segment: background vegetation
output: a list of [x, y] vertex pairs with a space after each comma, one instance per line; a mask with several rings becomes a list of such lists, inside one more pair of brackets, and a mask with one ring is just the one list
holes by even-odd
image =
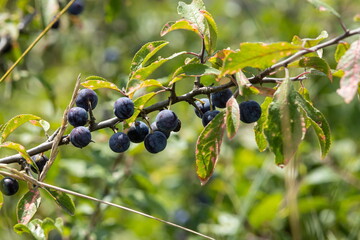
[[[226, 140], [214, 175], [207, 185], [201, 186], [195, 173], [194, 152], [197, 137], [203, 128], [191, 105], [184, 103], [177, 104], [172, 107], [183, 123], [183, 129], [170, 137], [166, 150], [156, 155], [149, 154], [141, 144], [132, 144], [130, 151], [120, 155], [113, 153], [108, 147], [108, 140], [113, 131], [107, 129], [92, 133], [95, 143], [81, 150], [70, 145], [62, 146], [56, 162], [47, 175], [46, 182], [133, 208], [176, 223], [220, 239], [358, 239], [360, 235], [360, 163], [359, 159], [360, 133], [360, 106], [357, 99], [348, 105], [335, 93], [340, 83], [336, 77], [331, 84], [324, 76], [303, 81], [315, 105], [326, 117], [332, 130], [333, 142], [330, 154], [322, 161], [316, 137], [311, 131], [306, 137], [294, 159], [298, 172], [290, 172], [287, 167], [282, 169], [275, 165], [273, 154], [258, 151], [254, 138], [253, 127], [243, 124], [238, 134], [231, 142]], [[49, 32], [15, 70], [11, 77], [0, 85], [0, 123], [4, 123], [14, 116], [23, 113], [35, 114], [50, 122], [52, 131], [60, 126], [62, 113], [68, 104], [78, 74], [103, 76], [121, 87], [125, 87], [132, 57], [145, 42], [165, 39], [171, 43], [161, 51], [161, 56], [168, 56], [176, 51], [200, 51], [201, 43], [196, 35], [189, 32], [175, 31], [161, 38], [159, 32], [166, 22], [179, 19], [176, 10], [177, 1], [165, 0], [109, 0], [103, 1], [87, 0], [84, 13], [78, 17], [62, 16], [60, 28]], [[205, 0], [206, 8], [214, 17], [219, 28], [218, 49], [229, 47], [236, 49], [241, 42], [261, 42], [290, 41], [294, 35], [315, 38], [325, 29], [331, 37], [341, 34], [343, 30], [335, 17], [326, 13], [320, 13], [305, 1], [295, 0], [268, 1], [264, 0]], [[36, 217], [41, 219], [47, 217], [55, 219], [60, 216], [64, 222], [63, 239], [201, 239], [183, 231], [137, 215], [73, 197], [76, 205], [76, 214], [73, 218], [62, 211], [49, 200], [44, 199]], [[0, 56], [0, 76], [4, 73], [58, 11], [56, 0], [14, 1], [0, 0], [0, 34], [10, 33], [14, 40], [12, 52]], [[12, 229], [16, 222], [15, 211], [17, 200], [28, 188], [21, 182], [21, 191], [13, 197], [4, 197], [4, 206], [0, 212], [0, 235], [4, 239], [25, 239], [29, 236], [18, 236]], [[11, 135], [10, 139], [21, 143], [29, 149], [46, 140], [42, 130], [26, 124]], [[327, 0], [340, 14], [349, 29], [360, 25], [352, 21], [360, 9], [360, 2], [349, 0]], [[120, 96], [110, 90], [99, 90], [99, 106], [94, 110], [97, 121], [112, 117], [112, 104]], [[153, 76], [164, 80], [186, 57], [168, 62], [159, 70]], [[37, 11], [33, 20], [19, 36], [18, 25], [26, 15]], [[335, 47], [324, 49], [333, 68], [336, 64], [333, 55]], [[178, 85], [179, 93], [187, 91], [193, 87], [184, 81]], [[13, 153], [1, 149], [0, 158]], [[290, 221], [294, 221], [297, 229], [290, 229]], [[289, 196], [293, 196], [292, 204], [288, 204]], [[263, 97], [254, 97], [261, 103]]]

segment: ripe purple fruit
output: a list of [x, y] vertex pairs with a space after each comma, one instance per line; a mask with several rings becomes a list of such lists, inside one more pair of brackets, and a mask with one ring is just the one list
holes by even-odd
[[221, 112], [217, 110], [212, 110], [214, 111], [209, 111], [204, 114], [202, 119], [202, 123], [204, 127], [218, 114]]
[[156, 125], [160, 131], [173, 131], [177, 126], [178, 122], [178, 118], [174, 112], [170, 110], [164, 110], [160, 112], [159, 112], [156, 117]]
[[149, 133], [149, 129], [147, 125], [144, 122], [140, 121], [136, 121], [136, 122], [132, 124], [127, 133], [128, 136], [131, 142], [138, 143], [143, 142], [147, 134]]
[[179, 118], [178, 120], [177, 123], [178, 121], [176, 128], [172, 131], [175, 132], [179, 132], [181, 128], [181, 122]]
[[225, 89], [219, 92], [213, 93], [211, 95], [211, 100], [213, 105], [219, 108], [225, 108], [226, 106], [227, 101], [231, 98], [232, 94], [232, 91], [229, 89]]
[[[37, 166], [37, 169], [38, 167], [40, 173], [41, 173], [46, 163], [49, 159], [44, 155], [36, 155], [31, 157]], [[36, 173], [38, 173], [38, 172], [35, 167], [31, 166], [31, 170]]]
[[19, 185], [17, 180], [10, 177], [4, 177], [0, 182], [0, 191], [5, 195], [10, 196], [16, 194], [19, 189]]
[[73, 129], [70, 134], [70, 140], [71, 142], [75, 147], [82, 148], [88, 145], [91, 141], [91, 134], [88, 128], [81, 126], [80, 126]]
[[244, 122], [245, 123], [252, 123], [258, 121], [258, 120], [261, 116], [262, 111], [261, 106], [255, 101], [251, 100], [249, 101], [245, 101], [239, 104], [240, 112], [240, 120]]
[[67, 118], [68, 118], [68, 122], [75, 127], [79, 126], [83, 126], [87, 123], [88, 119], [88, 113], [84, 108], [78, 107], [74, 107], [69, 110]]
[[163, 151], [166, 147], [167, 143], [167, 139], [164, 133], [163, 133], [159, 131], [156, 131], [147, 135], [144, 141], [145, 148], [151, 153], [157, 153]]
[[158, 128], [156, 122], [154, 122], [151, 124], [151, 128], [153, 132], [158, 131], [162, 132], [166, 137], [167, 138], [169, 138], [171, 131], [163, 131], [159, 129]]
[[97, 95], [93, 90], [89, 89], [84, 89], [80, 90], [76, 99], [76, 105], [79, 107], [84, 108], [87, 112], [89, 109], [89, 104], [91, 104], [91, 109], [94, 109], [96, 106], [98, 102], [98, 98]]
[[111, 150], [117, 153], [120, 153], [125, 151], [129, 148], [130, 144], [130, 142], [129, 138], [126, 134], [121, 132], [117, 132], [111, 136], [109, 142], [109, 146]]
[[200, 101], [196, 101], [195, 103], [196, 105], [199, 109], [199, 110], [195, 108], [194, 107], [195, 114], [200, 118], [202, 118], [203, 114], [208, 111], [210, 110], [210, 103], [209, 99], [205, 98], [201, 98], [203, 99], [200, 99]]
[[121, 120], [124, 120], [129, 118], [133, 115], [134, 111], [134, 104], [132, 100], [126, 97], [122, 97], [118, 99], [117, 99], [114, 105], [114, 112], [115, 116]]
[[68, 9], [69, 14], [76, 15], [82, 14], [81, 13], [84, 9], [84, 1], [82, 0], [76, 0]]

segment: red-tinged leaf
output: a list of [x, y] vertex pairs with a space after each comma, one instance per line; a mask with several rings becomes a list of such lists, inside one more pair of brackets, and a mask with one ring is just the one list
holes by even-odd
[[343, 70], [345, 74], [340, 81], [340, 87], [336, 92], [344, 99], [346, 103], [350, 103], [356, 94], [360, 80], [360, 40], [356, 40], [358, 41], [353, 42], [350, 47], [348, 51], [343, 55], [338, 64], [337, 69]]
[[137, 118], [141, 111], [145, 106], [145, 105], [152, 97], [156, 95], [155, 91], [150, 93], [146, 94], [134, 100], [135, 111], [134, 112], [131, 118], [130, 118], [125, 121], [124, 120], [125, 128], [130, 127], [133, 122], [135, 122], [136, 118]]
[[33, 162], [30, 157], [25, 148], [25, 147], [17, 143], [10, 142], [6, 142], [2, 144], [1, 143], [0, 148], [7, 148], [15, 150], [25, 159], [28, 164], [33, 164]]
[[[130, 71], [131, 69], [131, 74], [137, 70], [143, 67], [147, 63], [150, 58], [154, 56], [157, 52], [169, 43], [170, 42], [162, 41], [155, 41], [144, 44], [141, 48], [135, 55], [132, 61]], [[131, 75], [130, 74], [130, 77], [131, 79]]]
[[227, 135], [229, 139], [233, 139], [238, 131], [238, 130], [240, 126], [240, 114], [239, 105], [235, 98], [233, 97], [232, 97], [227, 101], [226, 106], [226, 117], [225, 115], [226, 123]]
[[350, 47], [350, 44], [346, 42], [339, 42], [337, 46], [335, 54], [335, 58], [336, 62], [339, 62], [341, 58]]
[[101, 80], [89, 80], [82, 83], [81, 84], [83, 87], [94, 90], [98, 89], [103, 88], [111, 89], [119, 92], [122, 93], [122, 91], [113, 83], [107, 81]]
[[322, 72], [332, 81], [332, 73], [330, 67], [327, 62], [323, 59], [318, 57], [304, 57], [299, 61], [299, 65], [300, 67], [313, 68], [318, 70]]
[[187, 20], [183, 19], [176, 22], [169, 22], [166, 24], [165, 25], [161, 31], [160, 35], [163, 36], [172, 31], [181, 29], [184, 30], [188, 30], [193, 32], [202, 37], [201, 33], [199, 31], [196, 26]]
[[46, 133], [50, 128], [50, 123], [44, 120], [31, 120], [29, 121], [32, 125], [43, 128], [44, 132]]
[[261, 105], [262, 113], [260, 119], [258, 120], [256, 125], [254, 126], [255, 138], [259, 151], [261, 152], [265, 151], [268, 145], [267, 140], [266, 142], [266, 137], [264, 133], [264, 129], [267, 124], [268, 116], [268, 109], [270, 105], [273, 100], [271, 97], [267, 97]]
[[17, 128], [23, 124], [30, 121], [31, 120], [41, 120], [41, 118], [37, 116], [30, 114], [20, 114], [22, 115], [18, 115], [11, 119], [6, 123], [4, 125], [1, 129], [0, 136], [0, 143], [3, 143], [10, 134]]
[[168, 84], [170, 85], [184, 78], [185, 77], [193, 77], [209, 75], [216, 75], [220, 74], [220, 71], [216, 69], [203, 64], [195, 63], [193, 64], [189, 64], [182, 66], [176, 70], [172, 77], [172, 81]]
[[200, 180], [202, 185], [206, 184], [212, 175], [218, 159], [222, 142], [224, 132], [226, 126], [224, 117], [225, 113], [224, 111], [216, 115], [214, 119], [204, 128], [199, 137], [197, 141], [196, 148], [196, 171], [197, 175]]
[[252, 86], [252, 88], [256, 89], [257, 93], [258, 92], [257, 94], [262, 96], [269, 97], [273, 97], [276, 91], [275, 89], [266, 87], [258, 86]]
[[206, 21], [204, 15], [199, 11], [204, 10], [205, 10], [205, 6], [202, 0], [193, 0], [190, 4], [186, 4], [186, 3], [180, 1], [178, 4], [178, 14], [182, 16], [185, 19], [194, 24], [198, 30], [204, 36], [207, 29]]
[[212, 54], [216, 48], [218, 31], [216, 23], [214, 19], [211, 14], [207, 11], [205, 10], [201, 10], [200, 13], [205, 17], [207, 24], [207, 30], [204, 37], [205, 48], [208, 54], [208, 55], [212, 55]]
[[48, 188], [44, 188], [55, 201], [58, 205], [70, 215], [73, 216], [75, 212], [75, 205], [72, 199], [65, 193]]
[[159, 81], [155, 80], [151, 79], [153, 80], [146, 80], [142, 82], [142, 83], [135, 86], [129, 89], [129, 90], [127, 94], [130, 97], [128, 98], [132, 98], [136, 91], [138, 91], [140, 89], [148, 87], [160, 87], [162, 88], [163, 86]]
[[38, 207], [39, 207], [41, 202], [41, 198], [40, 193], [38, 189], [32, 189], [24, 195], [19, 201], [17, 205], [16, 216], [17, 214], [17, 219], [19, 223], [26, 224], [30, 222], [30, 221], [37, 211]]
[[237, 72], [246, 67], [251, 67], [255, 68], [264, 69], [276, 63], [281, 59], [289, 56], [301, 49], [301, 47], [287, 42], [280, 42], [276, 43], [267, 44], [263, 43], [244, 43], [240, 44], [240, 51], [234, 53], [230, 53], [225, 60], [219, 77], [223, 77], [227, 74], [233, 74]]
[[209, 59], [208, 61], [212, 64], [213, 67], [217, 69], [221, 68], [223, 65], [223, 63], [227, 56], [231, 53], [235, 53], [235, 51], [228, 49], [224, 49], [219, 51], [217, 53], [210, 58]]
[[331, 13], [337, 17], [340, 18], [340, 14], [336, 11], [329, 5], [328, 4], [323, 2], [324, 1], [316, 0], [308, 0], [309, 4], [310, 3], [321, 12], [326, 11]]

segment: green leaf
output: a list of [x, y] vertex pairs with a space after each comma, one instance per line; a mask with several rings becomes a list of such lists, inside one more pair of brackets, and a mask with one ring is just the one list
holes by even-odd
[[195, 63], [196, 64], [188, 64], [181, 67], [176, 70], [172, 77], [172, 81], [169, 83], [170, 85], [178, 81], [187, 76], [193, 77], [209, 75], [216, 75], [220, 74], [220, 71], [216, 69], [203, 64], [199, 64]]
[[121, 93], [123, 92], [113, 83], [107, 81], [101, 80], [89, 80], [82, 83], [81, 84], [83, 87], [94, 90], [102, 88], [105, 88], [115, 90]]
[[188, 30], [193, 32], [199, 35], [200, 36], [202, 36], [198, 29], [190, 22], [187, 20], [183, 19], [176, 22], [169, 22], [166, 24], [165, 25], [161, 31], [160, 35], [163, 36], [172, 31], [181, 29], [184, 30]]
[[269, 195], [264, 197], [260, 202], [255, 205], [253, 209], [249, 215], [249, 222], [253, 228], [257, 229], [261, 229], [261, 228], [270, 224], [277, 217], [279, 213], [279, 209], [283, 200], [283, 196], [282, 195], [277, 193], [278, 194]]
[[235, 98], [233, 97], [232, 97], [227, 101], [226, 106], [226, 117], [225, 115], [226, 123], [227, 135], [229, 139], [233, 139], [236, 134], [237, 133], [240, 126], [240, 114], [239, 105]]
[[302, 139], [303, 134], [302, 127], [303, 119], [299, 108], [296, 103], [297, 93], [294, 89], [292, 81], [288, 77], [281, 85], [275, 94], [273, 102], [269, 105], [268, 114], [268, 119], [264, 131], [266, 137], [271, 151], [275, 154], [275, 160], [276, 164], [281, 165], [287, 164], [288, 162], [293, 156], [297, 150], [298, 146]]
[[15, 116], [6, 123], [4, 125], [1, 130], [0, 135], [0, 143], [3, 143], [10, 134], [17, 128], [23, 124], [31, 120], [40, 120], [41, 118], [37, 116], [30, 114], [23, 114]]
[[62, 233], [62, 228], [63, 224], [61, 218], [57, 218], [55, 222], [52, 219], [48, 218], [43, 219], [45, 220], [35, 219], [30, 222], [26, 224], [19, 223], [14, 226], [14, 231], [18, 234], [28, 233], [32, 235], [35, 239], [40, 240], [44, 240], [48, 239], [49, 232], [53, 230], [57, 230]]
[[310, 3], [316, 8], [320, 11], [322, 12], [323, 11], [327, 11], [331, 13], [337, 17], [340, 18], [340, 14], [336, 11], [330, 6], [322, 1], [318, 0], [308, 0], [309, 4]]
[[16, 233], [20, 235], [20, 234], [27, 233], [31, 234], [31, 230], [29, 229], [27, 225], [19, 223], [15, 225], [14, 226], [13, 228]]
[[217, 52], [211, 57], [210, 57], [208, 61], [211, 63], [214, 68], [218, 69], [222, 67], [223, 65], [223, 63], [227, 56], [231, 53], [235, 53], [235, 51], [228, 49], [224, 49]]
[[299, 66], [302, 67], [313, 68], [318, 70], [326, 74], [326, 75], [332, 82], [332, 73], [330, 67], [327, 62], [323, 59], [318, 57], [303, 57], [299, 62]]
[[37, 211], [38, 207], [39, 207], [41, 202], [41, 198], [39, 190], [36, 188], [37, 189], [32, 189], [23, 196], [19, 201], [17, 205], [16, 213], [18, 222], [24, 224], [26, 224], [30, 222], [30, 221]]
[[295, 52], [301, 49], [302, 47], [291, 44], [287, 42], [280, 42], [276, 43], [267, 44], [263, 43], [244, 43], [240, 44], [240, 51], [229, 54], [226, 58], [224, 62], [221, 74], [219, 78], [224, 76], [227, 74], [233, 74], [237, 72], [246, 67], [250, 67], [264, 69], [276, 63], [281, 59], [289, 56]]
[[31, 120], [29, 121], [32, 125], [43, 128], [44, 132], [47, 133], [47, 132], [50, 128], [50, 123], [44, 120]]
[[318, 37], [316, 38], [303, 38], [303, 39], [297, 36], [294, 36], [292, 40], [292, 44], [301, 46], [302, 47], [306, 48], [310, 48], [318, 44], [322, 41], [328, 38], [328, 34], [326, 31], [322, 31]]
[[205, 10], [201, 10], [200, 13], [202, 13], [205, 18], [206, 19], [208, 32], [206, 33], [204, 38], [205, 48], [208, 54], [208, 55], [212, 55], [212, 54], [216, 48], [218, 31], [216, 23], [214, 19], [210, 13]]
[[350, 47], [348, 51], [342, 56], [338, 64], [337, 69], [343, 70], [345, 74], [340, 81], [340, 87], [336, 92], [342, 97], [343, 97], [346, 103], [350, 103], [356, 94], [360, 80], [360, 54], [359, 56], [360, 48], [360, 40], [356, 40], [358, 41], [353, 42]]
[[349, 48], [350, 46], [350, 44], [346, 42], [339, 42], [337, 46], [335, 54], [335, 58], [336, 62], [339, 62], [341, 58]]
[[321, 112], [317, 109], [307, 100], [299, 93], [298, 92], [296, 100], [298, 105], [302, 108], [305, 113], [308, 120], [310, 120], [311, 124], [313, 127], [315, 131], [319, 141], [323, 158], [326, 156], [329, 151], [331, 144], [331, 134], [329, 125], [324, 116]]
[[85, 79], [86, 81], [93, 80], [99, 80], [107, 82], [107, 81], [109, 81], [104, 78], [99, 76], [89, 76]]
[[255, 138], [259, 151], [261, 152], [265, 151], [268, 145], [267, 140], [266, 142], [266, 137], [264, 133], [264, 127], [266, 126], [268, 117], [268, 109], [273, 99], [271, 97], [267, 97], [261, 105], [262, 113], [260, 119], [258, 120], [256, 125], [254, 126]]
[[177, 10], [178, 10], [178, 14], [195, 25], [196, 27], [202, 35], [205, 35], [206, 27], [206, 21], [204, 15], [199, 11], [204, 10], [205, 10], [205, 6], [202, 0], [193, 0], [191, 4], [187, 4], [183, 2], [179, 2]]
[[141, 48], [135, 55], [132, 61], [130, 69], [131, 71], [130, 78], [135, 71], [143, 67], [151, 57], [155, 55], [158, 51], [168, 44], [170, 42], [162, 41], [154, 41], [144, 44]]
[[0, 148], [6, 147], [4, 148], [7, 148], [12, 149], [18, 151], [21, 156], [25, 159], [28, 164], [33, 164], [33, 162], [30, 157], [25, 148], [25, 147], [17, 143], [10, 142], [6, 142], [2, 144], [1, 143]]
[[0, 211], [3, 205], [3, 195], [4, 194], [0, 193]]
[[61, 233], [62, 232], [63, 222], [61, 218], [57, 218], [54, 222], [54, 220], [50, 218], [45, 218], [42, 222], [42, 227], [46, 236], [48, 236], [49, 232], [53, 230], [57, 230]]
[[222, 142], [223, 135], [225, 130], [225, 123], [224, 118], [225, 112], [223, 111], [218, 114], [215, 117], [203, 130], [198, 138], [196, 146], [196, 171], [197, 175], [200, 180], [202, 185], [206, 184], [212, 175], [219, 156]]
[[145, 67], [140, 68], [135, 71], [131, 74], [130, 80], [134, 79], [141, 80], [146, 80], [147, 77], [151, 74], [163, 64], [168, 61], [174, 58], [184, 54], [187, 53], [184, 51], [182, 52], [176, 53], [167, 58], [162, 58], [156, 61]]
[[72, 199], [65, 193], [60, 191], [54, 190], [50, 188], [44, 188], [55, 201], [57, 204], [58, 205], [70, 215], [73, 216], [75, 212], [75, 205]]
[[136, 118], [137, 118], [141, 111], [145, 106], [145, 105], [152, 97], [156, 95], [155, 91], [150, 93], [146, 94], [134, 100], [134, 104], [135, 110], [131, 118], [127, 119], [124, 123], [126, 128], [131, 126], [130, 125], [134, 122], [135, 122]]
[[150, 87], [163, 87], [163, 86], [159, 81], [155, 80], [151, 79], [153, 80], [146, 80], [142, 82], [142, 83], [135, 86], [129, 89], [128, 93], [129, 98], [132, 98], [136, 91], [143, 88]]

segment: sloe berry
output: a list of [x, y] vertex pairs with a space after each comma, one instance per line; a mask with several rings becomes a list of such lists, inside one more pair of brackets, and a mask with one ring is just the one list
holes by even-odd
[[130, 142], [129, 138], [126, 134], [121, 132], [117, 132], [111, 136], [109, 142], [109, 146], [111, 150], [117, 153], [120, 153], [125, 151], [129, 148], [130, 144]]
[[124, 120], [129, 118], [133, 115], [134, 111], [134, 104], [132, 100], [126, 97], [122, 97], [118, 99], [117, 99], [114, 105], [114, 112], [115, 116], [121, 120]]
[[[44, 155], [36, 155], [31, 157], [37, 166], [37, 169], [38, 167], [40, 173], [41, 173], [46, 163], [49, 159]], [[35, 167], [31, 166], [31, 170], [36, 173], [38, 173]]]
[[4, 177], [0, 182], [0, 191], [5, 195], [10, 196], [16, 194], [19, 189], [19, 185], [17, 180], [10, 177]]
[[158, 130], [157, 124], [158, 123], [154, 122], [151, 124], [151, 128], [153, 132], [158, 131], [162, 132], [166, 137], [168, 139], [170, 135], [171, 131], [163, 131], [159, 129]]
[[94, 90], [88, 89], [84, 89], [80, 90], [76, 99], [76, 105], [79, 107], [84, 108], [87, 112], [89, 109], [89, 102], [91, 105], [91, 109], [94, 109], [96, 106], [98, 102], [98, 98], [97, 95]]
[[179, 118], [178, 120], [177, 123], [178, 121], [176, 128], [172, 131], [175, 132], [179, 132], [181, 128], [181, 122]]
[[249, 101], [245, 101], [239, 104], [240, 112], [240, 120], [244, 122], [245, 123], [252, 123], [258, 121], [258, 120], [261, 116], [262, 112], [261, 106], [255, 101], [251, 100]]
[[7, 35], [8, 36], [2, 37], [0, 37], [0, 55], [10, 52], [12, 49], [11, 37]]
[[59, 19], [50, 27], [53, 29], [58, 29], [60, 26], [60, 19]]
[[157, 153], [162, 151], [165, 149], [167, 144], [167, 140], [165, 134], [160, 131], [156, 131], [147, 135], [144, 141], [145, 148], [151, 153]]
[[200, 112], [198, 109], [194, 108], [195, 114], [200, 118], [202, 118], [203, 114], [211, 109], [210, 107], [210, 103], [209, 99], [205, 98], [201, 98], [203, 99], [200, 99], [200, 101], [196, 101], [195, 103], [200, 110]]
[[71, 142], [75, 147], [82, 148], [88, 145], [91, 141], [91, 134], [88, 128], [81, 126], [80, 126], [73, 129], [70, 134], [70, 140]]
[[159, 130], [164, 131], [170, 131], [174, 130], [177, 126], [178, 122], [177, 123], [178, 118], [176, 114], [173, 111], [169, 110], [164, 110], [160, 112], [159, 112], [156, 117], [156, 124]]
[[69, 110], [67, 118], [68, 118], [68, 122], [75, 127], [79, 126], [83, 126], [87, 123], [88, 119], [88, 113], [84, 108], [78, 107], [74, 107]]
[[227, 101], [231, 98], [232, 94], [232, 91], [229, 89], [225, 89], [219, 92], [213, 93], [211, 95], [211, 100], [213, 105], [220, 108], [225, 108], [226, 106]]
[[76, 15], [82, 14], [81, 13], [84, 9], [84, 1], [82, 0], [76, 0], [68, 9], [69, 14]]
[[143, 142], [147, 134], [149, 133], [149, 129], [147, 125], [144, 122], [140, 121], [136, 121], [136, 122], [132, 124], [132, 125], [129, 129], [127, 134], [131, 142], [138, 143]]
[[221, 112], [217, 110], [212, 110], [214, 111], [209, 111], [204, 114], [202, 119], [202, 123], [204, 127], [218, 114]]

